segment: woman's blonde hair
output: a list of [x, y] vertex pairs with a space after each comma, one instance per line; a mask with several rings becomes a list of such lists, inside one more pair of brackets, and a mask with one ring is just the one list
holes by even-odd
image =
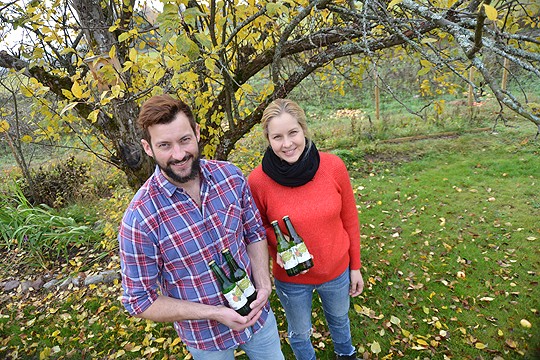
[[264, 137], [269, 141], [268, 132], [268, 126], [270, 121], [274, 118], [284, 113], [288, 113], [297, 120], [305, 135], [307, 140], [308, 146], [311, 142], [308, 129], [306, 116], [304, 111], [297, 103], [293, 101], [288, 99], [284, 99], [280, 98], [275, 100], [267, 106], [263, 113], [261, 121], [263, 132]]

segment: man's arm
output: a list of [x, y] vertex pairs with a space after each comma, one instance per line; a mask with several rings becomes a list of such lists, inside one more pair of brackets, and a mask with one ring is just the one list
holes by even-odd
[[251, 326], [256, 322], [260, 315], [261, 311], [252, 312], [247, 316], [242, 316], [232, 309], [224, 306], [214, 306], [183, 300], [176, 299], [162, 295], [159, 295], [157, 299], [143, 312], [134, 316], [158, 322], [171, 322], [187, 320], [215, 320], [227, 326], [236, 331], [240, 331]]

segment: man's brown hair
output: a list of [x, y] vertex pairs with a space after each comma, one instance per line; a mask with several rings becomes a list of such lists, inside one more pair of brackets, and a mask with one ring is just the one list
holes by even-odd
[[194, 132], [196, 131], [196, 126], [197, 124], [191, 109], [186, 103], [167, 94], [153, 96], [142, 105], [137, 121], [137, 124], [142, 131], [143, 139], [150, 143], [150, 135], [148, 131], [149, 127], [156, 124], [167, 124], [173, 121], [178, 113], [183, 113], [188, 118], [190, 125]]

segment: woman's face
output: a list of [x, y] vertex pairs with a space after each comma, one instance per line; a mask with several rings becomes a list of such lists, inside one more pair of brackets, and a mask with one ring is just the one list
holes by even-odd
[[280, 158], [290, 164], [296, 163], [305, 149], [306, 143], [304, 131], [296, 119], [288, 113], [283, 113], [271, 119], [268, 124], [268, 139], [273, 152]]

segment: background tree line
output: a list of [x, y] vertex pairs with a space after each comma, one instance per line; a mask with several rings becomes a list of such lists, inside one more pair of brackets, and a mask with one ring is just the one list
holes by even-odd
[[[56, 144], [60, 138], [72, 137], [76, 146], [121, 169], [132, 187], [138, 187], [153, 169], [153, 163], [142, 151], [135, 123], [140, 104], [151, 95], [165, 92], [177, 95], [193, 105], [202, 127], [202, 150], [207, 157], [226, 159], [238, 141], [257, 124], [266, 105], [275, 98], [287, 96], [309, 76], [324, 78], [329, 71], [342, 73], [344, 82], [361, 83], [367, 74], [378, 80], [377, 67], [393, 59], [417, 65], [420, 93], [426, 94], [455, 92], [458, 84], [469, 86], [472, 99], [480, 96], [482, 90], [492, 92], [501, 109], [508, 108], [539, 126], [538, 104], [522, 101], [501, 82], [501, 77], [512, 78], [518, 72], [540, 77], [538, 27], [539, 4], [528, 0], [508, 1], [419, 1], [403, 0], [381, 1], [214, 1], [204, 2], [163, 0], [157, 12], [145, 1], [56, 0], [48, 2], [28, 1], [0, 1], [0, 28], [4, 41], [0, 55], [0, 68], [9, 69], [9, 76], [1, 79], [5, 97], [1, 129], [16, 155], [23, 142]], [[32, 106], [24, 115], [16, 104], [19, 92], [32, 99]], [[16, 30], [23, 34], [16, 43], [7, 47], [8, 34]], [[436, 102], [425, 102], [416, 109], [409, 107], [409, 111], [418, 113], [427, 106], [443, 106]], [[22, 116], [34, 131], [21, 133]], [[380, 87], [393, 95], [391, 86], [381, 81]], [[26, 167], [23, 155], [16, 159], [22, 168]]]

